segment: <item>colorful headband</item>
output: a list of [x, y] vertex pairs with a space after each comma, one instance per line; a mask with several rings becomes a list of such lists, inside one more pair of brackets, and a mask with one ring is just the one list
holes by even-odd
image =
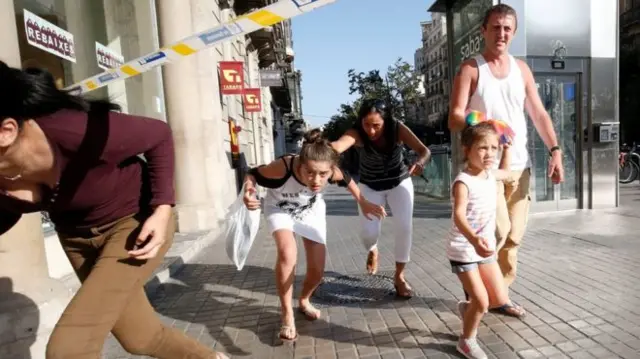
[[484, 113], [478, 111], [472, 110], [466, 115], [465, 121], [468, 126], [474, 126], [482, 122], [488, 122], [492, 124], [498, 134], [500, 139], [500, 143], [504, 143], [509, 142], [515, 137], [515, 133], [507, 123], [501, 120], [493, 119], [487, 119]]

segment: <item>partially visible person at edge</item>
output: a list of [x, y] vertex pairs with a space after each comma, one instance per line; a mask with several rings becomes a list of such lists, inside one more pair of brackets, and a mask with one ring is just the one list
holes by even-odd
[[306, 274], [299, 300], [299, 311], [303, 313], [308, 320], [318, 320], [322, 313], [309, 302], [311, 296], [323, 278], [326, 253], [326, 207], [323, 197], [323, 191], [327, 184], [334, 183], [347, 188], [357, 202], [359, 207], [367, 216], [371, 215], [382, 219], [386, 214], [384, 208], [368, 201], [348, 174], [337, 167], [339, 156], [331, 146], [328, 140], [322, 137], [322, 132], [316, 129], [307, 133], [299, 155], [280, 157], [269, 164], [251, 169], [244, 182], [245, 193], [244, 202], [249, 211], [260, 208], [260, 202], [256, 197], [255, 183], [267, 188], [264, 210], [268, 228], [276, 243], [277, 249], [277, 256], [275, 268], [276, 284], [281, 305], [282, 324], [279, 335], [281, 339], [289, 341], [298, 337], [294, 321], [292, 302], [297, 252], [295, 234], [302, 236], [306, 257]]
[[[397, 297], [409, 298], [413, 295], [411, 286], [407, 282], [404, 275], [405, 267], [410, 259], [412, 239], [412, 226], [414, 199], [414, 190], [411, 175], [419, 175], [423, 172], [425, 164], [430, 159], [430, 151], [406, 125], [393, 119], [384, 102], [377, 100], [367, 100], [360, 107], [356, 124], [331, 145], [339, 154], [354, 146], [360, 147], [359, 158], [360, 189], [364, 197], [375, 204], [382, 205], [388, 204], [393, 214], [392, 219], [395, 237], [395, 259], [396, 265], [395, 286]], [[366, 264], [368, 273], [373, 274], [377, 273], [379, 252], [377, 245], [381, 230], [381, 221], [377, 219], [369, 219], [360, 212], [361, 238], [369, 253]], [[402, 151], [405, 143], [419, 155], [417, 161], [408, 168], [405, 164]]]
[[[524, 234], [529, 212], [530, 200], [529, 185], [531, 170], [531, 163], [527, 149], [528, 132], [524, 114], [526, 110], [540, 136], [549, 150], [548, 175], [555, 184], [562, 182], [564, 177], [562, 155], [551, 120], [540, 99], [532, 72], [526, 63], [509, 55], [509, 47], [517, 28], [517, 16], [514, 9], [504, 3], [492, 7], [486, 12], [481, 29], [485, 44], [481, 54], [463, 62], [455, 78], [451, 97], [449, 123], [449, 127], [452, 132], [462, 131], [466, 127], [465, 118], [468, 110], [474, 110], [484, 113], [487, 118], [502, 120], [508, 123], [516, 134], [513, 141], [511, 162], [507, 165], [511, 172], [511, 178], [498, 182], [497, 222], [496, 231], [498, 254], [498, 262], [508, 288], [514, 282], [517, 268], [517, 252]], [[516, 306], [501, 309], [504, 314], [518, 316], [522, 314], [521, 308]]]
[[[51, 74], [43, 69], [30, 68], [23, 70], [11, 68], [0, 61], [0, 211], [1, 227], [8, 231], [25, 213], [47, 211], [54, 225], [63, 249], [82, 284], [61, 316], [50, 337], [46, 350], [46, 359], [100, 358], [105, 339], [110, 331], [128, 353], [166, 359], [191, 358], [228, 358], [189, 338], [182, 331], [164, 326], [146, 296], [143, 285], [162, 260], [172, 243], [175, 227], [172, 207], [175, 203], [174, 186], [174, 150], [171, 132], [167, 124], [161, 121], [118, 113], [119, 107], [107, 101], [87, 100], [58, 89]], [[142, 161], [138, 154], [144, 154], [147, 162]]]

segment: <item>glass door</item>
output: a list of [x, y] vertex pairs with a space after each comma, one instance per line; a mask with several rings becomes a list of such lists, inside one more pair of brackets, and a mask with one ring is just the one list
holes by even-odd
[[573, 209], [578, 209], [579, 185], [579, 165], [581, 153], [579, 147], [578, 129], [581, 128], [580, 119], [580, 74], [561, 74], [550, 75], [536, 74], [535, 79], [539, 94], [546, 111], [551, 117], [559, 144], [563, 152], [563, 162], [565, 174], [564, 182], [559, 185], [554, 185], [548, 175], [549, 152], [546, 146], [538, 134], [532, 122], [528, 120], [529, 139], [529, 153], [532, 165], [531, 181], [530, 185], [532, 202], [531, 207], [532, 212], [542, 212]]

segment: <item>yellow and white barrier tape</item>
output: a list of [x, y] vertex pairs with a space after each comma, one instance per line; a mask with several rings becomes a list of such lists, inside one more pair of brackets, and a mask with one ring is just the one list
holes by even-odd
[[247, 34], [282, 21], [332, 3], [337, 0], [280, 0], [280, 1], [236, 18], [232, 21], [201, 32], [188, 37], [159, 50], [145, 55], [128, 62], [115, 69], [108, 70], [74, 84], [64, 89], [74, 94], [83, 94], [102, 87], [114, 82], [141, 74], [166, 63], [211, 47], [232, 39], [238, 36]]

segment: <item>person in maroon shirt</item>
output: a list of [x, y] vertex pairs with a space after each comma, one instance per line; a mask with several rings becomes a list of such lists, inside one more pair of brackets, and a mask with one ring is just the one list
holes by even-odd
[[129, 353], [165, 359], [194, 358], [227, 358], [224, 354], [217, 353], [184, 335], [181, 331], [164, 326], [147, 299], [143, 285], [161, 261], [172, 243], [175, 226], [172, 208], [175, 204], [174, 183], [174, 150], [170, 128], [162, 121], [118, 113], [119, 107], [106, 101], [87, 100], [58, 89], [51, 74], [41, 69], [14, 70], [0, 61], [0, 235], [10, 229], [24, 213], [45, 211], [49, 213], [63, 248], [82, 284], [59, 320], [50, 337], [46, 352], [47, 359], [99, 358], [107, 335], [110, 331]]

